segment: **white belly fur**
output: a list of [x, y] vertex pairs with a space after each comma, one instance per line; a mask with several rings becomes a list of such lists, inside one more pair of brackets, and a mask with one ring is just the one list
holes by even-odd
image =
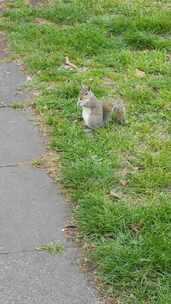
[[82, 115], [85, 123], [88, 127], [89, 125], [89, 118], [91, 113], [91, 109], [84, 107], [83, 107], [82, 111]]

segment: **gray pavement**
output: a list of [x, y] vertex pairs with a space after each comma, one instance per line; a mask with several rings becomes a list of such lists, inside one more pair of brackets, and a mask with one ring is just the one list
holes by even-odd
[[74, 254], [68, 250], [64, 255], [56, 256], [50, 256], [44, 253], [39, 254], [35, 253], [15, 254], [7, 256], [1, 256], [0, 263], [0, 303], [7, 304], [35, 304], [39, 303], [44, 304], [88, 304], [97, 303], [93, 290], [88, 286], [83, 275], [77, 271], [75, 265], [71, 263], [71, 259], [69, 257], [69, 253]]
[[[26, 79], [25, 75], [19, 70], [19, 66], [15, 62], [10, 63], [0, 63], [0, 100], [6, 107], [0, 108], [0, 304], [95, 304], [100, 303], [97, 298], [96, 292], [90, 285], [85, 274], [81, 273], [79, 269], [79, 252], [72, 242], [65, 240], [63, 230], [70, 214], [69, 205], [65, 201], [58, 188], [44, 170], [33, 168], [31, 164], [32, 160], [38, 159], [41, 155], [46, 150], [38, 129], [31, 113], [27, 111], [17, 111], [9, 107], [12, 102], [27, 100], [28, 95], [20, 91]], [[51, 255], [44, 252], [37, 252], [35, 248], [48, 243], [52, 241], [64, 244], [64, 252], [56, 255]]]
[[0, 64], [0, 102], [4, 103], [8, 105], [12, 103], [12, 102], [23, 101], [29, 99], [29, 94], [22, 89], [25, 81], [26, 77], [19, 68], [19, 65], [13, 62], [5, 62]]
[[0, 253], [8, 251], [12, 252], [33, 249], [42, 244], [46, 244], [51, 241], [63, 241], [63, 234], [62, 230], [66, 219], [67, 207], [52, 181], [45, 172], [38, 169], [29, 167], [25, 165], [15, 167], [0, 168], [0, 247]]
[[38, 158], [44, 152], [43, 141], [39, 134], [36, 124], [33, 117], [31, 113], [27, 111], [21, 111], [15, 110], [8, 108], [1, 108], [0, 111], [0, 165], [7, 164], [15, 163], [19, 161], [27, 161]]

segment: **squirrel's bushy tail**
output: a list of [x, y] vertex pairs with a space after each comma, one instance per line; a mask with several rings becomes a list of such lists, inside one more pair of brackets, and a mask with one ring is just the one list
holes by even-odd
[[126, 121], [126, 112], [125, 105], [122, 99], [118, 97], [118, 98], [113, 101], [113, 105], [112, 110], [115, 114], [116, 121], [121, 124], [124, 124]]

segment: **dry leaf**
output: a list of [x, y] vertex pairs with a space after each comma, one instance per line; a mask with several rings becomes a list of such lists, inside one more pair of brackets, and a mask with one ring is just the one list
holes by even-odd
[[81, 67], [80, 69], [79, 67], [79, 72], [83, 72], [82, 73], [87, 71], [89, 69], [86, 67]]
[[139, 223], [135, 223], [130, 225], [131, 230], [136, 233], [138, 233], [141, 229], [143, 227], [143, 223], [141, 222]]
[[126, 180], [122, 180], [121, 179], [120, 184], [124, 187], [128, 186], [128, 181]]
[[102, 79], [105, 85], [105, 86], [112, 87], [116, 87], [117, 85], [116, 81], [115, 81], [108, 77], [103, 77]]
[[44, 25], [48, 24], [50, 24], [52, 23], [47, 20], [48, 19], [41, 18], [37, 18], [36, 17], [35, 22], [39, 24], [44, 24], [42, 25], [46, 24]]
[[136, 70], [136, 76], [140, 78], [146, 77], [145, 76], [145, 72], [141, 70], [137, 69]]
[[40, 96], [40, 92], [36, 91], [32, 93], [32, 95], [38, 97], [36, 96]]
[[109, 298], [106, 299], [104, 304], [120, 304], [120, 303], [119, 299], [109, 297]]
[[76, 229], [77, 227], [77, 226], [73, 224], [68, 224], [70, 225], [66, 225], [64, 229]]
[[27, 76], [27, 81], [31, 81], [32, 79], [32, 77], [31, 76]]
[[167, 55], [167, 60], [170, 64], [171, 63], [171, 53]]
[[75, 69], [78, 69], [78, 67], [74, 64], [71, 62], [70, 61], [68, 57], [65, 57], [65, 61], [64, 66], [66, 69], [73, 69], [71, 70]]
[[117, 199], [121, 199], [121, 194], [116, 192], [113, 190], [111, 190], [110, 195], [111, 196]]
[[68, 225], [66, 225], [62, 231], [64, 231], [64, 234], [67, 239], [72, 239], [76, 237], [77, 233], [77, 229], [76, 225], [72, 224]]

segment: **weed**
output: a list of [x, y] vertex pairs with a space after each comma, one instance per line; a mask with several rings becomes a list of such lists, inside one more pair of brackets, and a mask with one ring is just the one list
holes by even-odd
[[25, 105], [21, 103], [17, 102], [13, 102], [11, 106], [13, 109], [17, 110], [24, 109]]
[[41, 160], [33, 160], [32, 162], [32, 166], [38, 168], [42, 167], [42, 166], [44, 163], [44, 161], [40, 159]]
[[49, 243], [44, 245], [42, 245], [36, 248], [37, 251], [45, 251], [51, 254], [55, 254], [62, 253], [64, 251], [64, 247], [63, 244], [52, 242]]

